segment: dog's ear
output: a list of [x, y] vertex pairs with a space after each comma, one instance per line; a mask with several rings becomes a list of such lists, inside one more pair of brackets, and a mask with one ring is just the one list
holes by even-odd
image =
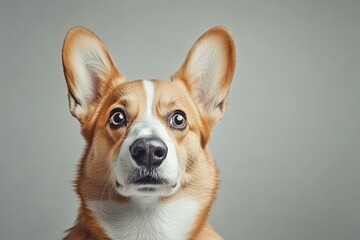
[[172, 78], [173, 82], [179, 80], [184, 82], [196, 103], [199, 105], [204, 114], [206, 114], [214, 123], [218, 121], [223, 117], [227, 103], [227, 98], [234, 72], [236, 63], [236, 52], [234, 43], [230, 34], [225, 27], [216, 27], [209, 30], [200, 37], [191, 48], [183, 64], [176, 74]]
[[70, 30], [65, 37], [62, 54], [64, 72], [69, 92], [69, 107], [72, 114], [74, 116], [82, 123], [90, 108], [95, 105], [98, 99], [99, 99], [105, 94], [106, 90], [126, 80], [125, 78], [117, 69], [114, 62], [105, 46], [97, 36], [88, 29], [81, 27], [75, 27]]

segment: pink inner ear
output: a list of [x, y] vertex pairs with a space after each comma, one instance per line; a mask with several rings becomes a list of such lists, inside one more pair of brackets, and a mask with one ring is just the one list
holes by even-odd
[[194, 90], [193, 96], [197, 103], [202, 103], [205, 99], [206, 92], [205, 94], [204, 90], [197, 88], [195, 89]]
[[193, 91], [193, 97], [195, 100], [197, 104], [201, 105], [204, 110], [207, 111], [211, 111], [214, 109], [215, 105], [214, 103], [216, 99], [216, 96], [211, 96], [212, 93], [205, 89], [201, 87], [197, 86]]
[[197, 79], [192, 81], [194, 85], [192, 91], [192, 95], [197, 104], [200, 104], [205, 111], [209, 111], [209, 112], [215, 109], [217, 104], [218, 104], [220, 91], [219, 84], [219, 77], [214, 73], [213, 69], [208, 71], [205, 70], [209, 69], [203, 69], [204, 71], [200, 73], [198, 78]]

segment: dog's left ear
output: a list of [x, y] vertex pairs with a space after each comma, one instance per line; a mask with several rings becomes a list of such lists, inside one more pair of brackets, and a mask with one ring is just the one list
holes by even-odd
[[196, 103], [200, 106], [201, 109], [214, 123], [220, 120], [224, 115], [227, 104], [227, 98], [234, 72], [236, 63], [236, 54], [235, 45], [230, 34], [226, 28], [222, 27], [216, 27], [209, 30], [201, 36], [191, 48], [183, 64], [176, 74], [172, 78], [173, 82], [179, 80], [184, 82]]

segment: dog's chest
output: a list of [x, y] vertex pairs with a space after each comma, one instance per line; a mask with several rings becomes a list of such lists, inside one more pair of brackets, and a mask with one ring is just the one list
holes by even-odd
[[110, 201], [89, 201], [88, 206], [93, 211], [99, 222], [109, 237], [114, 240], [173, 240], [183, 240], [188, 239], [189, 235], [193, 229], [200, 210], [200, 206], [198, 202], [187, 199], [181, 199], [176, 201], [167, 203], [158, 203], [144, 204], [136, 202], [124, 203], [121, 204]]

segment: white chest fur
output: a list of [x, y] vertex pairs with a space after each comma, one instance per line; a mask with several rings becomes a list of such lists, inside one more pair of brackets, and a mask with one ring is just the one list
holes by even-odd
[[198, 202], [188, 199], [178, 199], [180, 200], [166, 203], [155, 201], [157, 202], [132, 201], [128, 203], [118, 203], [110, 201], [89, 201], [87, 206], [92, 210], [107, 234], [111, 239], [116, 240], [183, 240], [188, 239], [190, 233], [193, 228], [201, 206]]

